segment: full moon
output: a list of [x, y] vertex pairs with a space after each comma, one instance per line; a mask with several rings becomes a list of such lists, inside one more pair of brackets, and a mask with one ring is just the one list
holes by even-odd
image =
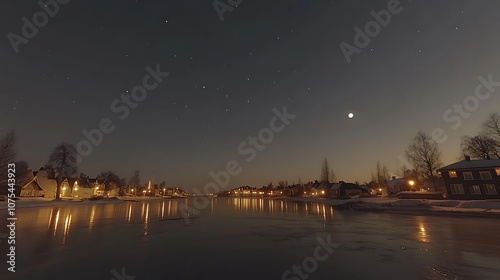
[[355, 116], [354, 115], [352, 112], [348, 114], [348, 118], [351, 119]]

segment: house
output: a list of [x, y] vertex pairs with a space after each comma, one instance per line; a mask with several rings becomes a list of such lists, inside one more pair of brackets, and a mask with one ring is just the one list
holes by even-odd
[[104, 181], [96, 178], [89, 178], [89, 183], [92, 187], [92, 196], [106, 196], [107, 194], [105, 188]]
[[61, 197], [86, 198], [90, 198], [96, 195], [96, 189], [99, 185], [95, 186], [94, 184], [91, 184], [90, 179], [85, 177], [78, 178], [65, 178], [61, 184]]
[[25, 197], [43, 197], [45, 193], [45, 192], [38, 182], [34, 177], [33, 179], [21, 188], [20, 196]]
[[391, 180], [387, 182], [387, 190], [389, 194], [396, 194], [402, 191], [409, 191], [415, 187], [416, 181], [414, 180], [409, 179], [405, 178], [396, 178], [394, 175]]
[[375, 192], [371, 187], [370, 185], [360, 185], [358, 186], [362, 189], [362, 193], [365, 194], [370, 195], [375, 194]]
[[356, 196], [360, 196], [364, 193], [368, 194], [368, 190], [362, 188], [357, 185], [352, 183], [348, 183], [341, 181], [340, 182], [332, 185], [330, 189], [330, 193], [331, 197], [341, 197]]
[[21, 189], [20, 196], [42, 196], [46, 198], [55, 198], [57, 183], [55, 179], [49, 178], [48, 174], [45, 168], [41, 167], [38, 171], [33, 171], [33, 178], [25, 185]]
[[441, 176], [445, 186], [449, 199], [496, 199], [500, 198], [500, 159], [494, 159], [472, 160], [468, 157], [466, 159], [441, 168], [438, 171]]
[[330, 195], [330, 188], [332, 187], [333, 183], [331, 183], [323, 181], [314, 187], [315, 191], [313, 194], [316, 197], [329, 197]]
[[[61, 184], [60, 189], [60, 193], [61, 197], [66, 198], [72, 197], [75, 198], [89, 198], [95, 196], [104, 194], [104, 184], [99, 180], [82, 177], [80, 178], [65, 178]], [[56, 198], [57, 182], [54, 178], [49, 178], [48, 173], [44, 167], [42, 167], [37, 171], [33, 172], [33, 177], [28, 183], [21, 188], [20, 196], [29, 197], [37, 197]]]

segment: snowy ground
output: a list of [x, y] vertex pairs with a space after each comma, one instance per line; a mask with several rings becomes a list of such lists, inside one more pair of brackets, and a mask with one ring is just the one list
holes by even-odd
[[490, 200], [438, 200], [416, 199], [404, 199], [381, 197], [376, 197], [372, 198], [367, 198], [349, 199], [345, 200], [341, 199], [311, 198], [287, 198], [287, 200], [294, 201], [321, 203], [339, 208], [351, 208], [357, 210], [402, 211], [400, 212], [413, 211], [441, 213], [463, 213], [493, 215], [500, 215], [500, 199]]

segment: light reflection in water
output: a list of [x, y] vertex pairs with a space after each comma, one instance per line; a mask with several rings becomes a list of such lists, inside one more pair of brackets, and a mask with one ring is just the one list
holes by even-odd
[[[58, 229], [62, 229], [62, 246], [68, 245], [68, 235], [76, 230], [71, 228], [71, 226], [78, 228], [82, 225], [86, 226], [89, 232], [93, 231], [99, 226], [118, 223], [130, 223], [134, 221], [140, 221], [141, 227], [141, 232], [143, 236], [148, 236], [151, 232], [152, 227], [157, 220], [160, 220], [179, 217], [180, 213], [178, 208], [181, 203], [186, 204], [192, 202], [187, 199], [183, 201], [177, 200], [142, 202], [133, 202], [120, 204], [98, 205], [92, 205], [76, 207], [44, 209], [48, 222], [48, 235], [56, 238]], [[260, 198], [223, 198], [225, 199], [212, 199], [211, 209], [206, 209], [208, 215], [216, 216], [220, 211], [221, 207], [225, 207], [229, 206], [229, 210], [240, 211], [246, 213], [261, 213], [265, 215], [290, 215], [308, 217], [308, 216], [317, 217], [326, 222], [331, 217], [333, 218], [334, 212], [331, 206], [320, 205], [316, 203], [306, 203]], [[33, 217], [35, 218], [39, 214], [37, 211]]]
[[66, 242], [66, 239], [69, 234], [71, 223], [72, 215], [70, 214], [69, 213], [66, 217], [64, 230], [63, 235], [63, 243], [62, 245], [64, 246]]
[[417, 219], [418, 226], [418, 230], [415, 236], [418, 242], [429, 243], [430, 241], [429, 236], [424, 223], [424, 219], [420, 216], [418, 216]]
[[131, 221], [132, 211], [132, 205], [131, 203], [128, 207], [127, 216], [127, 222], [130, 222]]
[[148, 223], [149, 221], [149, 210], [150, 204], [148, 203], [146, 203], [146, 212], [144, 224], [144, 234], [145, 236], [148, 235], [148, 231], [149, 227]]
[[162, 202], [161, 213], [161, 219], [164, 219], [165, 209], [165, 201]]
[[214, 200], [212, 197], [211, 204], [211, 216], [213, 216], [214, 212]]
[[53, 209], [51, 209], [49, 217], [48, 228], [49, 229], [50, 229], [52, 220], [53, 213]]
[[59, 221], [60, 209], [58, 209], [56, 216], [54, 228], [53, 235], [54, 236], [56, 235], [58, 223]]
[[89, 223], [89, 231], [91, 230], [94, 224], [94, 220], [96, 211], [96, 205], [93, 205], [91, 211]]
[[321, 218], [325, 223], [325, 227], [328, 218], [333, 218], [334, 214], [334, 210], [332, 206], [328, 206], [318, 203], [307, 203], [295, 202], [280, 200], [276, 200], [264, 198], [256, 198], [234, 197], [229, 199], [228, 203], [234, 210], [246, 212], [278, 214], [281, 213], [282, 215], [291, 214], [298, 216], [303, 215], [307, 217], [311, 215]]

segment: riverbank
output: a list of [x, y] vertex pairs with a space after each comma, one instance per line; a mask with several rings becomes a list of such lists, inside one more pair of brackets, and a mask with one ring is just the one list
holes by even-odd
[[416, 199], [404, 199], [380, 197], [367, 198], [347, 199], [309, 198], [305, 197], [290, 197], [283, 200], [300, 202], [319, 203], [334, 207], [336, 209], [341, 210], [350, 209], [364, 211], [376, 211], [399, 212], [439, 214], [455, 214], [481, 216], [496, 216], [500, 217], [500, 199], [490, 200], [438, 200]]
[[[93, 200], [72, 198], [63, 198], [60, 200], [50, 199], [38, 197], [22, 197], [15, 200], [15, 209], [24, 208], [42, 207], [51, 206], [64, 206], [83, 205], [106, 204], [111, 204], [129, 202], [149, 201], [154, 200], [162, 200], [162, 197], [117, 197], [105, 198]], [[8, 200], [0, 201], [0, 210], [4, 210], [8, 208]]]

